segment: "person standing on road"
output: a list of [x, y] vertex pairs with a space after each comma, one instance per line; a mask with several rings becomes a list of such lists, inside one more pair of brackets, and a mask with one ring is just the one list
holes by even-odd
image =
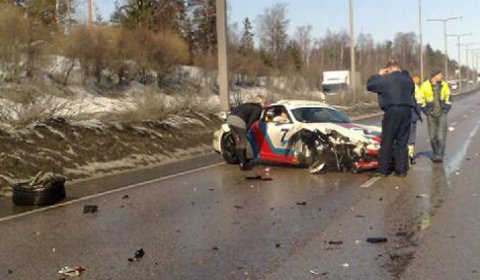
[[420, 97], [419, 96], [419, 91], [420, 79], [418, 76], [414, 76], [413, 81], [415, 85], [415, 92], [413, 96], [414, 100], [414, 103], [416, 107], [412, 110], [412, 120], [409, 140], [408, 145], [408, 154], [410, 162], [411, 165], [416, 164], [415, 155], [416, 132], [417, 128], [417, 123], [419, 120], [422, 121], [421, 114], [420, 116], [421, 109], [421, 105], [418, 101]]
[[263, 108], [262, 107], [264, 103], [264, 98], [260, 95], [255, 98], [254, 102], [243, 103], [237, 106], [232, 109], [230, 114], [227, 119], [227, 123], [231, 130], [235, 142], [236, 152], [239, 160], [240, 170], [247, 170], [251, 168], [251, 164], [247, 161], [246, 154], [247, 140], [248, 142], [247, 135], [248, 131], [254, 122], [260, 119]]
[[432, 73], [430, 80], [425, 81], [420, 87], [419, 92], [419, 102], [422, 106], [422, 110], [427, 117], [427, 122], [430, 141], [432, 147], [433, 155], [431, 159], [434, 162], [441, 163], [443, 160], [445, 151], [447, 132], [447, 115], [451, 108], [450, 97], [450, 90], [448, 84], [444, 80], [443, 71], [436, 71]]
[[408, 143], [412, 118], [412, 111], [414, 104], [412, 96], [414, 93], [415, 87], [412, 79], [407, 71], [402, 71], [399, 62], [395, 60], [389, 60], [384, 68], [379, 70], [378, 74], [370, 77], [367, 83], [367, 90], [377, 93], [379, 105], [384, 112], [382, 123], [381, 147], [379, 155], [378, 171], [374, 175], [384, 177], [389, 174], [389, 166], [393, 155], [395, 160], [395, 175], [401, 177], [406, 176], [408, 169]]

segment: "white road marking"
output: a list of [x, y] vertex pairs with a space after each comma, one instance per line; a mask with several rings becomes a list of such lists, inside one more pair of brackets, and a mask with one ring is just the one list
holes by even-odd
[[370, 187], [381, 179], [381, 177], [374, 177], [370, 179], [366, 182], [359, 187], [361, 188], [368, 188]]
[[74, 204], [80, 202], [103, 196], [120, 192], [138, 187], [144, 186], [149, 184], [163, 181], [177, 177], [194, 173], [225, 164], [224, 162], [220, 163], [217, 163], [194, 169], [177, 173], [154, 179], [138, 183], [107, 191], [83, 197], [76, 199], [53, 205], [44, 207], [18, 214], [1, 218], [0, 219], [0, 223], [26, 216], [31, 215], [42, 212], [57, 208], [63, 207]]

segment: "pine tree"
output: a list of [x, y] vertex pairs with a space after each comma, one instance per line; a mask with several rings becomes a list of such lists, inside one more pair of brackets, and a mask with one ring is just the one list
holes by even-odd
[[193, 16], [192, 18], [193, 38], [194, 45], [190, 47], [196, 50], [200, 50], [205, 52], [212, 53], [216, 50], [217, 41], [216, 18], [216, 0], [189, 0], [188, 5], [190, 8]]
[[253, 50], [254, 48], [254, 38], [253, 27], [249, 18], [247, 17], [242, 21], [243, 27], [243, 33], [241, 38], [240, 47], [240, 52], [245, 53], [246, 53]]

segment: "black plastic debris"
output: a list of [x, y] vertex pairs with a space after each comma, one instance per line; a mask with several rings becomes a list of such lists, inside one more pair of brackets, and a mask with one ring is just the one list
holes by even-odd
[[250, 180], [261, 180], [262, 178], [262, 176], [258, 174], [248, 174], [250, 175], [246, 175], [245, 178], [245, 179]]
[[388, 239], [384, 237], [369, 237], [371, 238], [367, 238], [366, 242], [374, 244], [381, 243], [389, 242], [388, 241]]
[[89, 214], [96, 213], [98, 210], [98, 206], [96, 205], [85, 205], [84, 208], [83, 213], [85, 214]]
[[144, 257], [145, 253], [143, 249], [143, 248], [140, 249], [135, 252], [135, 254], [133, 258], [128, 258], [128, 261], [131, 262], [136, 262], [138, 261]]
[[7, 270], [8, 274], [13, 274], [13, 270], [9, 269], [8, 268], [8, 272]]
[[277, 248], [280, 248], [282, 245], [279, 243], [275, 244], [276, 249]]
[[342, 245], [343, 243], [343, 241], [329, 241], [328, 244], [331, 245]]
[[306, 204], [306, 201], [301, 201], [303, 202], [297, 202], [296, 205], [302, 206], [306, 206], [307, 202]]
[[218, 251], [219, 249], [219, 248], [215, 246], [211, 248], [213, 249], [211, 250]]
[[215, 189], [214, 188], [210, 188], [207, 190], [211, 191], [215, 191]]
[[233, 206], [237, 209], [243, 209], [243, 207], [239, 205], [235, 205]]
[[365, 216], [363, 215], [356, 215], [356, 218], [365, 218]]
[[129, 195], [125, 195], [121, 198], [124, 200], [129, 199]]
[[269, 173], [265, 173], [261, 174], [253, 173], [255, 174], [247, 174], [245, 177], [246, 180], [258, 180], [269, 181], [273, 180], [273, 179]]

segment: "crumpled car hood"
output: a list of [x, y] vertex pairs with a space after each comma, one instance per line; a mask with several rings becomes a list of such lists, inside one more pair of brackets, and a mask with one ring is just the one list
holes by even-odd
[[351, 142], [356, 143], [361, 142], [367, 144], [379, 144], [380, 140], [381, 128], [374, 126], [370, 126], [353, 123], [295, 123], [291, 129], [290, 134], [292, 135], [301, 130], [302, 129], [307, 129], [311, 131], [318, 130], [323, 133], [327, 134], [331, 131], [336, 131], [340, 134], [344, 136], [349, 138]]

